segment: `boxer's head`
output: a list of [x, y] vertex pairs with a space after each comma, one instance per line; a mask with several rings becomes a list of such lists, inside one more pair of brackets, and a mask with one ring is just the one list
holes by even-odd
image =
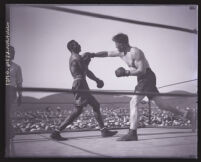
[[116, 35], [111, 39], [115, 42], [116, 47], [119, 51], [120, 52], [124, 52], [125, 50], [129, 45], [129, 40], [127, 35], [122, 33], [120, 33]]
[[70, 52], [78, 53], [78, 55], [81, 50], [81, 47], [79, 43], [74, 40], [72, 40], [67, 43], [67, 47]]

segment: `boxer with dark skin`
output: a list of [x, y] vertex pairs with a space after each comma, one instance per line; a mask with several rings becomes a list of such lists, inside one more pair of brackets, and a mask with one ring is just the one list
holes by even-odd
[[53, 139], [58, 140], [67, 140], [67, 138], [62, 137], [59, 133], [63, 130], [77, 118], [82, 112], [83, 108], [89, 104], [93, 109], [94, 115], [96, 120], [97, 120], [101, 133], [102, 137], [108, 137], [113, 136], [118, 132], [116, 131], [111, 131], [106, 128], [103, 121], [100, 110], [100, 105], [99, 103], [91, 93], [90, 94], [88, 83], [87, 85], [86, 77], [87, 77], [96, 82], [98, 88], [102, 88], [104, 86], [104, 82], [95, 76], [93, 72], [88, 69], [88, 66], [91, 60], [90, 56], [89, 58], [90, 53], [84, 53], [82, 56], [78, 54], [81, 52], [81, 47], [78, 42], [74, 41], [76, 40], [72, 40], [67, 43], [67, 47], [71, 54], [69, 61], [69, 65], [70, 71], [74, 80], [72, 86], [72, 90], [87, 90], [87, 92], [74, 92], [75, 104], [75, 110], [69, 117], [65, 119], [63, 123], [57, 128], [55, 130], [51, 135], [50, 137]]

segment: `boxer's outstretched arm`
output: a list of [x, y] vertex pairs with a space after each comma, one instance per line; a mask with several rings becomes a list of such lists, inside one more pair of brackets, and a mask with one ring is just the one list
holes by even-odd
[[102, 52], [93, 53], [93, 57], [116, 57], [120, 56], [120, 52], [116, 51], [100, 51]]
[[94, 57], [108, 57], [108, 52], [106, 51], [102, 51], [100, 52], [94, 53]]

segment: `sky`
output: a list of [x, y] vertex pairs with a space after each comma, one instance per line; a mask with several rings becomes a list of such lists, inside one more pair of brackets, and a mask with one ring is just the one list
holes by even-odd
[[[121, 22], [66, 13], [62, 12], [39, 8], [12, 4], [10, 7], [10, 42], [15, 48], [16, 55], [14, 61], [21, 66], [23, 77], [23, 87], [61, 88], [70, 89], [72, 86], [73, 79], [69, 70], [69, 61], [70, 53], [66, 47], [67, 42], [73, 39], [79, 42], [83, 52], [88, 52], [111, 51], [116, 50], [112, 37], [116, 34], [121, 32], [127, 34], [129, 38], [130, 45], [141, 49], [144, 53], [153, 71], [155, 72], [157, 80], [157, 87], [163, 86], [169, 84], [198, 78], [198, 35], [179, 31], [159, 28]], [[54, 5], [79, 10], [91, 12], [135, 20], [162, 24], [192, 29], [198, 29], [198, 9], [189, 9], [189, 5], [149, 5], [71, 5]], [[93, 58], [88, 68], [99, 78], [103, 80], [105, 84], [102, 90], [134, 90], [137, 81], [136, 76], [117, 78], [114, 72], [119, 66], [128, 69], [127, 65], [119, 58]], [[197, 81], [159, 89], [160, 92], [168, 92], [174, 90], [184, 90], [195, 93], [197, 92]], [[48, 95], [45, 93], [27, 93], [22, 93], [27, 96], [31, 96], [39, 98]], [[90, 89], [97, 89], [95, 81], [87, 79]]]

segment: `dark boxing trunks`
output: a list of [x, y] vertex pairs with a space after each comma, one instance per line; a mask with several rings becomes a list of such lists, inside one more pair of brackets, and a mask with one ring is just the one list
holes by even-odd
[[[94, 98], [90, 92], [74, 92], [73, 95], [74, 93], [75, 101], [75, 105], [78, 106], [87, 106], [85, 105], [90, 104], [92, 106], [97, 106], [95, 105], [99, 104], [97, 100]], [[72, 90], [89, 90], [88, 84], [87, 83], [85, 79], [75, 79], [73, 83]]]
[[[138, 91], [136, 92], [140, 92], [147, 93], [145, 92], [159, 93], [159, 92], [156, 86], [156, 77], [153, 71], [149, 68], [147, 68], [146, 71], [146, 73], [137, 77], [138, 84], [137, 84], [135, 88], [135, 92]], [[147, 95], [148, 98], [151, 99], [155, 96], [153, 95]]]

